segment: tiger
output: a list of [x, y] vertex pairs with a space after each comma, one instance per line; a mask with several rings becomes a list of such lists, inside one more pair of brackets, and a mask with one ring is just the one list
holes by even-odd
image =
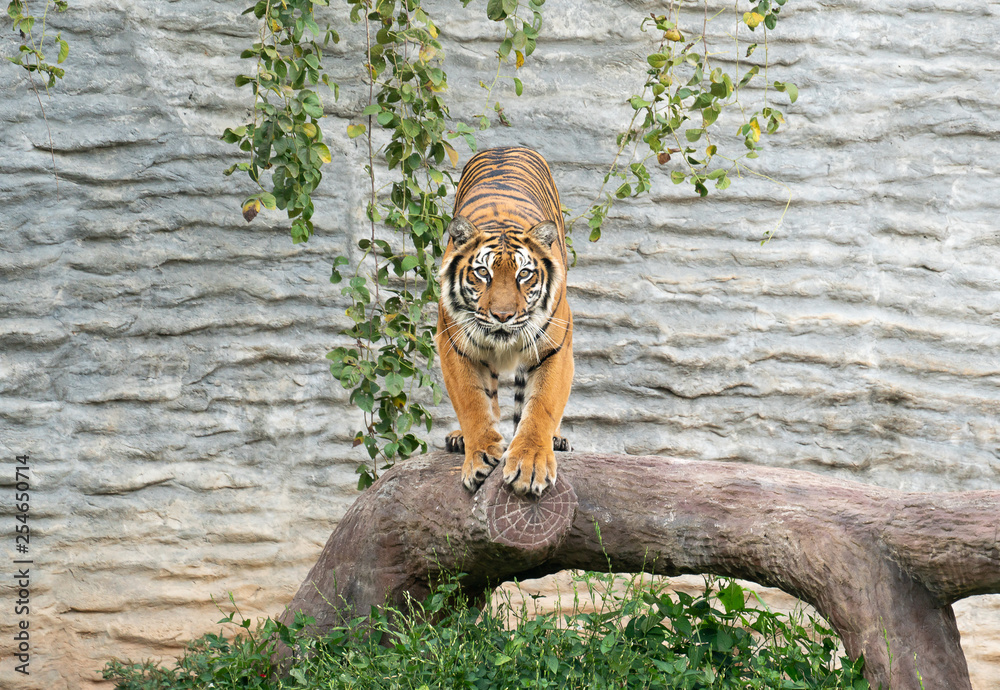
[[[502, 147], [479, 151], [466, 163], [461, 174], [440, 273], [441, 292], [436, 337], [443, 378], [461, 428], [446, 437], [446, 450], [465, 453], [461, 476], [464, 487], [474, 494], [497, 465], [503, 461], [503, 480], [516, 494], [540, 496], [558, 477], [554, 450], [570, 450], [560, 428], [574, 373], [572, 346], [573, 320], [566, 298], [567, 246], [559, 196], [547, 163], [541, 155], [526, 147]], [[500, 373], [514, 371], [515, 397], [514, 434], [507, 448], [497, 427], [500, 420], [498, 386]]]

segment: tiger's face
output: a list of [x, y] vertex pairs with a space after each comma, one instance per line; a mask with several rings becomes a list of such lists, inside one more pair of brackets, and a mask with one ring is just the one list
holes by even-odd
[[453, 323], [449, 326], [459, 331], [463, 340], [480, 348], [492, 350], [523, 350], [539, 337], [553, 310], [553, 296], [558, 292], [562, 276], [559, 262], [551, 249], [558, 230], [553, 222], [545, 221], [528, 229], [520, 228], [481, 231], [459, 215], [449, 227], [453, 250], [443, 261], [441, 273], [442, 302]]

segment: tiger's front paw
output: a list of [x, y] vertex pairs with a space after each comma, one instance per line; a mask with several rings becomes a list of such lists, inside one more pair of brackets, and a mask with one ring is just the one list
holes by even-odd
[[462, 483], [471, 492], [475, 493], [499, 462], [502, 451], [498, 446], [492, 446], [485, 450], [477, 450], [466, 453], [466, 458], [462, 470]]
[[530, 492], [536, 496], [540, 496], [546, 488], [554, 485], [556, 480], [556, 461], [552, 446], [548, 443], [536, 443], [532, 441], [521, 441], [514, 439], [503, 457], [504, 461], [503, 480], [519, 495], [524, 495]]

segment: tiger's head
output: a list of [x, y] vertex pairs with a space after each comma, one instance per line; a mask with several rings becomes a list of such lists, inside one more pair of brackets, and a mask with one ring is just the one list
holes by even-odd
[[443, 307], [464, 339], [481, 348], [493, 350], [524, 350], [527, 344], [535, 341], [550, 318], [563, 280], [563, 270], [559, 255], [552, 247], [558, 236], [557, 224], [545, 220], [529, 228], [511, 227], [500, 229], [480, 230], [463, 216], [456, 216], [449, 226], [452, 248], [443, 261], [440, 276]]

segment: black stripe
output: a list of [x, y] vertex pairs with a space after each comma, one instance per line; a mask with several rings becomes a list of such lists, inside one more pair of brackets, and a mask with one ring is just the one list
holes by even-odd
[[569, 329], [567, 326], [562, 340], [559, 346], [551, 350], [534, 365], [527, 369], [528, 373], [532, 373], [536, 370], [549, 358], [560, 351], [565, 343], [566, 338], [568, 335]]
[[532, 373], [536, 370], [549, 358], [561, 350], [561, 346], [553, 349], [540, 359], [539, 362], [529, 368], [527, 372]]
[[460, 349], [450, 336], [448, 339], [452, 346], [452, 350], [468, 361], [472, 362], [476, 361]]

